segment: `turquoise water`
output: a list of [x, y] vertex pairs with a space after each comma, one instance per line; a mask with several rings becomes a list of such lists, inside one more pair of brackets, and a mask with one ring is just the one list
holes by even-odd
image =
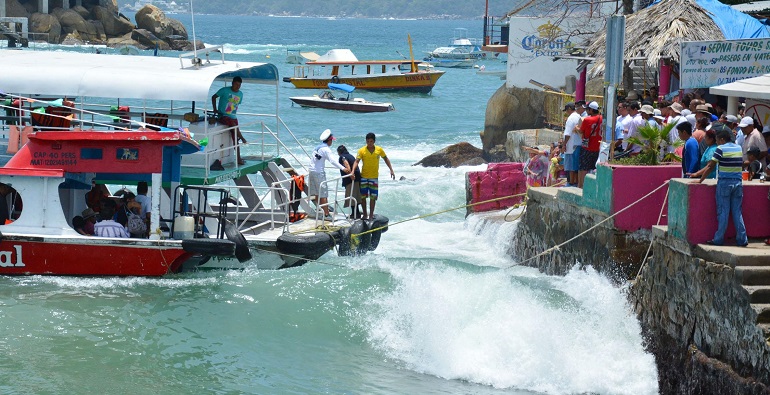
[[[516, 224], [485, 225], [460, 210], [395, 225], [384, 235], [378, 251], [361, 258], [341, 258], [332, 253], [302, 267], [278, 271], [207, 272], [154, 279], [122, 278], [0, 277], [0, 393], [78, 393], [194, 394], [203, 393], [305, 394], [523, 394], [544, 393], [657, 394], [657, 379], [653, 357], [643, 351], [640, 329], [622, 292], [590, 269], [559, 277], [546, 276], [530, 268], [518, 267], [504, 252], [516, 232]], [[487, 100], [504, 82], [466, 70], [449, 69], [431, 95], [359, 92], [366, 99], [394, 102], [396, 112], [361, 114], [292, 107], [288, 96], [308, 93], [281, 82], [280, 116], [308, 147], [322, 130], [331, 127], [340, 143], [356, 148], [362, 145], [365, 132], [375, 132], [403, 181], [381, 180], [378, 212], [398, 221], [465, 204], [464, 173], [481, 167], [453, 169], [412, 167], [419, 159], [454, 142], [467, 141], [478, 146]], [[411, 33], [416, 53], [447, 43], [457, 26], [481, 33], [481, 21], [332, 20], [305, 18], [196, 16], [196, 36], [208, 44], [224, 44], [229, 60], [275, 62], [283, 76], [291, 74], [292, 66], [283, 61], [286, 46], [321, 53], [333, 48], [350, 48], [360, 59], [393, 58], [409, 53], [405, 34]], [[268, 112], [276, 100], [247, 87], [241, 112]], [[487, 70], [504, 65], [490, 61], [485, 63]], [[190, 17], [177, 15], [188, 27]]]

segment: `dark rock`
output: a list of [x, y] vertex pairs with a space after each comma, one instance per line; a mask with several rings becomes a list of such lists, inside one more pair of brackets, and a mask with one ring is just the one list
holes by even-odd
[[487, 161], [483, 159], [485, 158], [480, 157], [476, 157], [460, 164], [459, 166], [476, 166], [480, 165], [487, 164]]
[[80, 38], [87, 41], [99, 41], [100, 38], [96, 26], [83, 18], [80, 14], [75, 11], [70, 9], [64, 10], [57, 8], [54, 13], [61, 23], [62, 31], [68, 34], [77, 32]]
[[70, 9], [76, 12], [80, 15], [85, 19], [89, 19], [91, 18], [91, 14], [85, 7], [81, 6], [74, 6]]
[[168, 20], [173, 32], [172, 36], [179, 36], [183, 39], [185, 40], [189, 39], [189, 37], [186, 29], [183, 24], [179, 21], [175, 19], [169, 18]]
[[93, 6], [91, 11], [95, 19], [101, 22], [104, 27], [104, 30], [107, 35], [111, 37], [120, 36], [130, 32], [134, 29], [134, 25], [127, 19], [109, 11], [109, 9], [101, 6]]
[[6, 17], [30, 17], [30, 12], [17, 0], [6, 0]]
[[170, 48], [168, 44], [157, 37], [150, 32], [144, 29], [134, 29], [131, 34], [131, 38], [141, 44], [145, 47], [150, 48], [155, 48], [156, 46], [161, 50], [169, 50]]
[[32, 13], [29, 18], [29, 33], [37, 33], [32, 37], [39, 39], [41, 34], [46, 35], [46, 41], [50, 43], [57, 43], [58, 45], [62, 32], [62, 27], [58, 19], [52, 14]]
[[488, 161], [494, 163], [503, 162], [507, 162], [511, 160], [507, 153], [504, 145], [496, 145], [484, 153], [484, 158]]
[[424, 167], [457, 167], [463, 165], [476, 158], [481, 158], [483, 153], [481, 149], [475, 147], [469, 143], [465, 142], [461, 142], [447, 147], [424, 158], [414, 165], [421, 165]]

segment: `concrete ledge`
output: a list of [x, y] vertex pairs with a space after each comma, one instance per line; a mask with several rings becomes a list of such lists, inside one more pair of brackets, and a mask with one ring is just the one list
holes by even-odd
[[578, 206], [582, 206], [583, 198], [583, 190], [579, 188], [575, 187], [563, 187], [558, 189], [557, 198], [571, 204]]
[[694, 255], [707, 261], [727, 264], [733, 267], [742, 266], [770, 266], [770, 247], [765, 246], [763, 242], [751, 242], [748, 247], [726, 246], [713, 246], [706, 244], [699, 244], [693, 247], [693, 251]]

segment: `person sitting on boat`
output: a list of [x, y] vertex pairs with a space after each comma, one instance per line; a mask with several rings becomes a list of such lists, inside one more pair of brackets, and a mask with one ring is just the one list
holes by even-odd
[[[212, 97], [212, 108], [216, 109], [219, 122], [231, 128], [230, 132], [233, 142], [236, 147], [237, 161], [240, 166], [246, 163], [241, 159], [240, 152], [239, 142], [247, 143], [239, 128], [236, 114], [239, 104], [242, 102], [243, 94], [240, 90], [242, 82], [242, 78], [238, 76], [233, 78], [231, 87], [224, 87], [218, 90]], [[219, 99], [219, 103], [217, 105], [217, 99]]]
[[85, 229], [86, 221], [82, 216], [77, 216], [73, 217], [72, 222], [73, 229], [82, 235], [89, 236]]
[[11, 218], [10, 214], [9, 207], [8, 197], [14, 189], [6, 184], [0, 183], [0, 225], [10, 223]]
[[113, 220], [117, 206], [116, 201], [105, 197], [100, 204], [100, 213], [99, 215], [102, 219], [94, 225], [94, 232], [95, 236], [104, 237], [109, 237], [126, 238], [131, 237], [124, 226]]
[[[348, 149], [343, 144], [337, 147], [337, 152], [339, 156], [339, 163], [345, 167], [345, 170], [340, 170], [341, 177], [351, 173], [351, 168], [354, 173], [353, 177], [344, 178], [341, 183], [345, 188], [345, 199], [344, 207], [351, 207], [351, 218], [359, 218], [361, 214], [360, 214], [358, 206], [360, 202], [360, 182], [361, 174], [359, 168], [357, 167], [353, 169], [353, 165], [355, 162], [355, 157], [349, 153]], [[356, 201], [351, 203], [351, 196]]]
[[92, 179], [92, 187], [90, 191], [85, 194], [85, 199], [87, 207], [91, 209], [97, 214], [100, 210], [100, 203], [102, 199], [109, 197], [109, 194], [105, 186], [96, 183], [95, 179]]
[[328, 200], [328, 191], [324, 166], [325, 162], [327, 161], [340, 170], [346, 170], [343, 166], [332, 159], [332, 152], [330, 146], [335, 139], [331, 133], [330, 129], [326, 129], [320, 136], [321, 143], [313, 150], [309, 171], [308, 184], [308, 196], [314, 196], [314, 200], [317, 206], [321, 204], [325, 219], [332, 219], [329, 215]]
[[[90, 208], [86, 208], [81, 214], [85, 222], [83, 229], [87, 235], [94, 235], [94, 230], [95, 224], [97, 220], [97, 214], [94, 210]], [[73, 224], [74, 226], [74, 221]]]

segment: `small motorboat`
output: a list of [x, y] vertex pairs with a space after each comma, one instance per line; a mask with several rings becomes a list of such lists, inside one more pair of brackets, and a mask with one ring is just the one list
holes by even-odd
[[[328, 83], [328, 89], [319, 95], [295, 97], [289, 97], [293, 102], [303, 107], [314, 107], [338, 110], [361, 112], [385, 112], [395, 110], [393, 103], [368, 101], [362, 98], [350, 98], [350, 94], [355, 90], [355, 86], [339, 83]], [[333, 92], [341, 93], [337, 97]]]

